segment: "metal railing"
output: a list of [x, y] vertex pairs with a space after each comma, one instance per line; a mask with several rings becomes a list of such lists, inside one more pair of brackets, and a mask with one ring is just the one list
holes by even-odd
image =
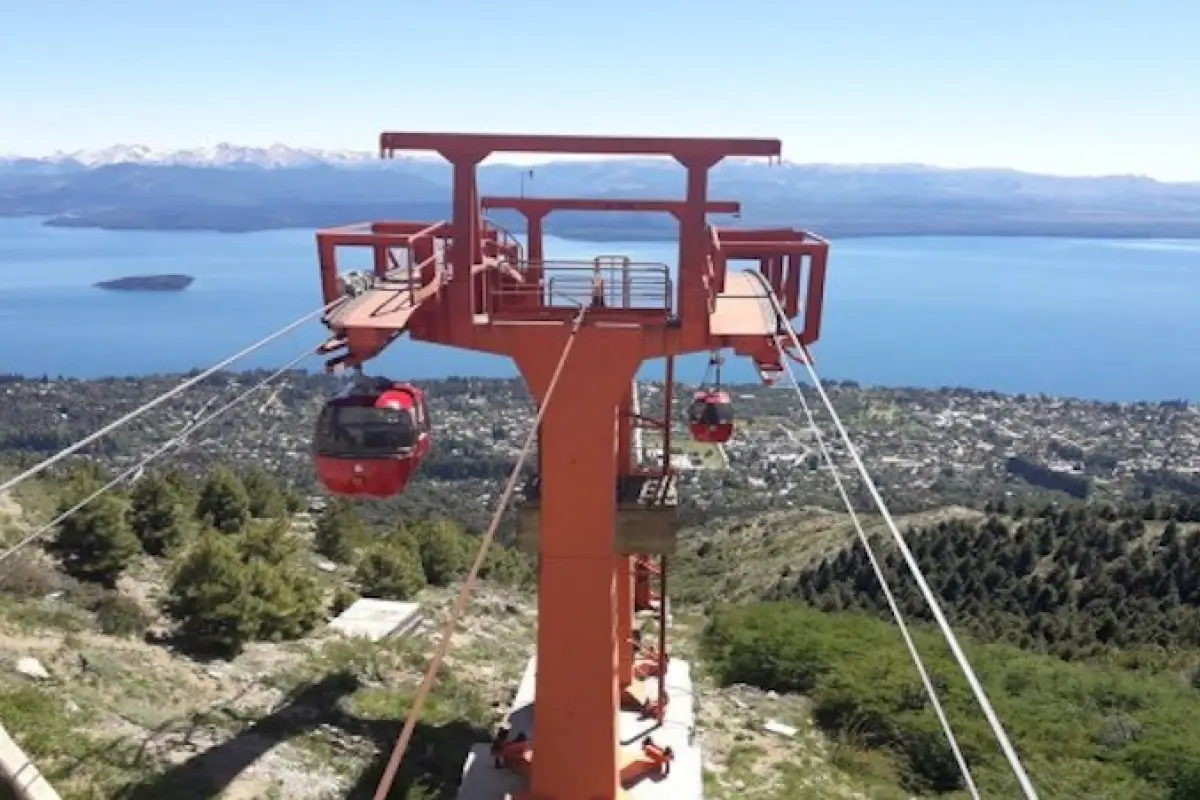
[[587, 307], [613, 309], [672, 312], [674, 302], [674, 286], [669, 267], [663, 263], [635, 263], [622, 256], [602, 256], [589, 261], [547, 260], [539, 264], [521, 263], [517, 268], [528, 280], [526, 284], [496, 286], [490, 293], [493, 310], [502, 310], [508, 307], [524, 307], [532, 298], [536, 298], [538, 306], [548, 308], [572, 308]]
[[[514, 247], [517, 254], [517, 261], [521, 263], [525, 263], [525, 248], [517, 238], [506, 228], [498, 224], [484, 214], [482, 218], [487, 227], [496, 232], [497, 236], [497, 243], [498, 247]], [[487, 248], [485, 243], [485, 255], [496, 255], [496, 253], [486, 253]]]

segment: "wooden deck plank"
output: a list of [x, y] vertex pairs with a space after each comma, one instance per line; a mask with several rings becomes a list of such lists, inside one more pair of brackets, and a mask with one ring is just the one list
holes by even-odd
[[717, 295], [714, 310], [710, 316], [710, 333], [717, 336], [762, 336], [775, 334], [778, 329], [776, 313], [759, 280], [746, 271], [727, 274], [725, 291]]
[[383, 282], [346, 302], [332, 311], [328, 316], [327, 325], [335, 330], [349, 328], [395, 330], [406, 329], [409, 320], [421, 304], [436, 294], [444, 282], [444, 276], [439, 276], [427, 284], [413, 292], [407, 283], [393, 283]]

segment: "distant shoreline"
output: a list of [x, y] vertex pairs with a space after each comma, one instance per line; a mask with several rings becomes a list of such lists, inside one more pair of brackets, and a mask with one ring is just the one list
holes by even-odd
[[[1015, 392], [965, 386], [933, 386], [881, 384], [849, 379], [822, 378], [823, 386], [865, 392], [911, 393], [921, 395], [963, 395], [981, 398], [1006, 398], [1052, 402], [1067, 402], [1103, 406], [1131, 406], [1154, 407], [1195, 405], [1197, 401], [1181, 398], [1147, 398], [1128, 400], [1113, 400], [1064, 394], [1060, 395], [1037, 392]], [[81, 377], [66, 375], [40, 375], [0, 372], [0, 387], [13, 382], [35, 382], [44, 380], [85, 384], [102, 384], [108, 382], [140, 381], [177, 383], [198, 373], [202, 368], [198, 367], [188, 371], [131, 373]], [[434, 386], [466, 380], [497, 384], [514, 382], [524, 386], [524, 379], [514, 371], [512, 375], [447, 375], [414, 379], [416, 383]], [[215, 374], [240, 377], [252, 382], [271, 374], [274, 370], [259, 367], [221, 369]], [[760, 381], [731, 381], [724, 384], [733, 391], [763, 388]], [[318, 365], [310, 368], [293, 368], [286, 373], [294, 376], [319, 377], [324, 373]], [[638, 377], [640, 384], [662, 385], [662, 377]], [[682, 397], [688, 384], [677, 380], [677, 398]]]
[[[1021, 230], [968, 226], [958, 227], [950, 226], [920, 230], [865, 226], [853, 231], [840, 230], [838, 225], [800, 227], [831, 239], [896, 238], [1042, 238], [1108, 240], [1200, 240], [1200, 221], [1195, 226], [1177, 230], [1149, 230], [1135, 226], [1123, 229], [1118, 226], [1105, 226], [1099, 230], [1089, 227], [1031, 226]], [[345, 223], [318, 225], [262, 222], [237, 225], [194, 223], [179, 220], [167, 225], [133, 219], [111, 222], [99, 221], [75, 214], [40, 218], [43, 227], [67, 229], [71, 228], [127, 232], [195, 232], [225, 234], [245, 234], [284, 230], [313, 230]], [[568, 223], [564, 225], [547, 224], [546, 234], [559, 239], [582, 242], [675, 242], [676, 234], [652, 228], [626, 227], [615, 225], [610, 228], [590, 225], [580, 228]], [[751, 221], [745, 224], [776, 228], [781, 223]], [[516, 234], [525, 234], [523, 229], [509, 229]]]

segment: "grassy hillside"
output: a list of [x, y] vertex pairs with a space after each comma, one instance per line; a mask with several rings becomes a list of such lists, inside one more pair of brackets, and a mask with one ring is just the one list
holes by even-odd
[[[749, 519], [719, 522], [687, 529], [680, 534], [680, 550], [671, 563], [672, 595], [679, 603], [704, 603], [718, 599], [727, 602], [761, 599], [783, 579], [811, 568], [855, 543], [857, 539], [850, 516], [810, 507], [792, 511], [769, 512]], [[984, 518], [980, 512], [958, 505], [926, 512], [899, 516], [895, 519], [902, 529], [936, 524], [950, 519], [977, 520]], [[868, 536], [887, 533], [882, 518], [875, 514], [861, 514], [860, 519]]]
[[[907, 792], [965, 797], [952, 756], [925, 699], [917, 675], [894, 627], [874, 618], [851, 613], [825, 614], [796, 603], [751, 605], [719, 611], [704, 634], [703, 651], [722, 684], [744, 683], [783, 693], [803, 693], [811, 698], [814, 723], [849, 748], [841, 750], [841, 763], [878, 783], [877, 797], [904, 796], [887, 787], [901, 786]], [[1006, 646], [967, 642], [965, 648], [1043, 798], [1100, 798], [1137, 800], [1194, 798], [1200, 795], [1200, 689], [1175, 674], [1139, 674], [1112, 666], [1073, 664]], [[938, 684], [953, 726], [984, 797], [1014, 797], [1020, 794], [965, 682], [935, 632], [918, 631], [917, 644]]]

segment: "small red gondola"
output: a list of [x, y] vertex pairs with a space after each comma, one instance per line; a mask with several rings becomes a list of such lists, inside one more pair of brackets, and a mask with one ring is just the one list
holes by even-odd
[[689, 412], [689, 428], [693, 439], [699, 442], [714, 444], [722, 444], [728, 442], [732, 436], [734, 427], [734, 416], [731, 399], [728, 393], [718, 390], [703, 390], [695, 393]]
[[341, 496], [385, 498], [397, 495], [403, 491], [431, 447], [431, 428], [424, 392], [410, 384], [381, 380], [355, 387], [346, 395], [329, 400], [318, 417], [314, 441], [315, 468], [320, 482], [330, 493]]
[[756, 364], [760, 378], [765, 385], [769, 386], [773, 386], [783, 374], [784, 370], [781, 360], [773, 362], [760, 362]]

